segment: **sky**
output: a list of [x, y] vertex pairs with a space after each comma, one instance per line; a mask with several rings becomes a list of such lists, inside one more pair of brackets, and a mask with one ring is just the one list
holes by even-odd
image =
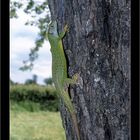
[[18, 10], [18, 12], [17, 12], [19, 17], [16, 19], [10, 19], [10, 79], [14, 81], [14, 82], [23, 83], [28, 79], [32, 79], [32, 77], [35, 73], [38, 77], [37, 82], [39, 84], [44, 84], [43, 80], [46, 78], [52, 77], [51, 76], [51, 59], [50, 46], [48, 41], [45, 42], [42, 48], [40, 48], [39, 55], [38, 59], [34, 61], [34, 67], [32, 71], [22, 71], [18, 69], [22, 66], [23, 66], [23, 61], [28, 59], [29, 57], [30, 49], [35, 46], [35, 39], [36, 41], [38, 31], [39, 31], [37, 27], [31, 26], [27, 26], [23, 24], [29, 19], [31, 19], [31, 17], [23, 12], [22, 10]]

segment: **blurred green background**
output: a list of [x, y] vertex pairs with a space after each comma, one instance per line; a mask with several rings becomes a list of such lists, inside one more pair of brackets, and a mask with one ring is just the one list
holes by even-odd
[[59, 106], [59, 101], [57, 97], [56, 91], [53, 85], [45, 85], [47, 86], [39, 85], [34, 83], [22, 84], [18, 84], [12, 83], [10, 80], [10, 140], [66, 140], [64, 130], [62, 126], [62, 122], [60, 117], [60, 113], [58, 108]]

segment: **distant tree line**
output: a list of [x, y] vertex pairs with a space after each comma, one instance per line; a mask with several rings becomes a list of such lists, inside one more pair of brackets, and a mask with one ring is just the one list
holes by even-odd
[[[35, 73], [32, 77], [32, 79], [26, 79], [24, 83], [26, 85], [35, 84], [39, 84], [37, 83], [38, 79], [38, 77]], [[52, 85], [53, 84], [52, 79], [50, 76], [49, 78], [45, 78], [43, 81], [45, 85]], [[10, 79], [10, 85], [14, 85], [19, 83], [13, 81], [13, 80]]]

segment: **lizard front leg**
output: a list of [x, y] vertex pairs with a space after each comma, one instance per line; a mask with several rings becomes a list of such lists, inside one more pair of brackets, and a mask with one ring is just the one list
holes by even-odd
[[65, 36], [66, 32], [70, 31], [69, 30], [67, 23], [64, 28], [64, 32], [63, 30], [59, 35], [60, 40], [61, 39]]

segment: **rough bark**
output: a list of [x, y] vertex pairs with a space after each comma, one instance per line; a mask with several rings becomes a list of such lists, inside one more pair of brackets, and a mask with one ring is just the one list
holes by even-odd
[[[107, 0], [48, 0], [52, 18], [58, 21], [59, 31], [61, 31], [65, 24], [68, 24], [70, 29], [63, 41], [65, 52], [67, 58], [68, 64], [68, 73], [70, 77], [76, 73], [80, 73], [79, 85], [70, 86], [70, 95], [76, 111], [77, 115], [78, 123], [80, 131], [81, 140], [130, 140], [130, 70], [130, 46], [131, 42], [130, 33], [130, 0], [113, 0], [115, 1]], [[66, 131], [67, 140], [76, 140], [76, 135], [72, 130], [72, 124], [71, 119], [63, 104], [62, 103], [61, 109], [61, 113], [63, 120], [63, 124]]]

